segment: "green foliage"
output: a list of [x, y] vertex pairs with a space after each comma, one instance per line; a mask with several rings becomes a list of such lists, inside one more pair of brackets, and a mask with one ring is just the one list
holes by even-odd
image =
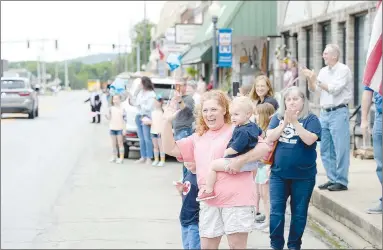
[[190, 76], [195, 80], [195, 79], [198, 74], [198, 70], [197, 70], [193, 67], [190, 67], [186, 68], [186, 73]]
[[[103, 62], [95, 64], [89, 65], [83, 64], [80, 62], [72, 62], [68, 64], [68, 76], [71, 88], [74, 89], [78, 89], [87, 88], [87, 83], [88, 79], [100, 79], [101, 81], [105, 81], [114, 77], [117, 71], [116, 66], [114, 62]], [[33, 61], [27, 61], [23, 62], [10, 63], [9, 68], [24, 68], [28, 70], [37, 76], [37, 62]], [[65, 72], [64, 63], [59, 62], [58, 69], [58, 78], [62, 81], [61, 85], [65, 84]], [[46, 63], [46, 73], [51, 75], [54, 79], [55, 73], [56, 63]]]
[[[149, 61], [149, 57], [151, 49], [151, 43], [150, 45], [151, 37], [151, 30], [153, 26], [154, 28], [154, 24], [147, 20], [145, 21], [143, 20], [135, 25], [134, 28], [134, 32], [136, 33], [136, 37], [135, 37], [132, 32], [131, 38], [132, 44], [134, 46], [139, 43], [140, 47], [140, 63], [141, 65], [145, 64]], [[137, 60], [137, 51], [135, 47], [133, 47], [131, 52], [128, 56], [129, 56], [128, 61], [133, 63], [131, 64], [134, 64], [129, 67], [135, 69], [135, 71], [139, 71], [142, 69], [137, 69], [136, 64]], [[146, 58], [144, 58], [144, 46], [146, 46], [146, 54]], [[146, 31], [146, 45], [144, 43], [144, 35]], [[146, 30], [145, 28], [146, 25]]]
[[226, 92], [230, 92], [231, 91], [232, 75], [232, 69], [227, 69], [225, 73], [224, 80], [220, 87], [220, 89]]

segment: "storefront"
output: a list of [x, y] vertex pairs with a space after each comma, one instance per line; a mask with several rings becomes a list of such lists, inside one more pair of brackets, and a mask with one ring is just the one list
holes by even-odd
[[[302, 66], [313, 69], [317, 72], [324, 66], [324, 62], [322, 58], [322, 53], [326, 45], [330, 43], [335, 43], [339, 46], [341, 54], [339, 60], [350, 68], [353, 74], [353, 98], [350, 104], [351, 108], [360, 105], [363, 89], [362, 80], [370, 36], [372, 22], [375, 15], [375, 1], [365, 1], [336, 1], [312, 2], [303, 2], [291, 1], [288, 3], [278, 2], [278, 8], [281, 13], [279, 23], [279, 31], [281, 36], [287, 35], [282, 41], [286, 48], [297, 52], [298, 63]], [[319, 96], [310, 95], [310, 99], [317, 107], [319, 104]], [[300, 78], [299, 86], [306, 89], [308, 96], [307, 84], [304, 78]], [[293, 41], [293, 34], [297, 34], [296, 44]]]
[[[250, 82], [250, 79], [261, 72], [266, 70], [266, 40], [267, 36], [276, 34], [276, 29], [277, 25], [276, 14], [277, 6], [275, 1], [217, 1], [219, 6], [217, 28], [232, 28], [232, 47], [233, 55], [231, 68], [217, 68], [218, 81], [221, 87], [226, 85], [235, 81], [246, 84]], [[191, 44], [191, 48], [184, 56], [182, 60], [182, 64], [203, 64], [204, 72], [208, 82], [211, 74], [212, 64], [212, 38], [213, 28], [212, 19], [208, 10], [204, 17], [204, 23], [197, 34], [195, 41]]]

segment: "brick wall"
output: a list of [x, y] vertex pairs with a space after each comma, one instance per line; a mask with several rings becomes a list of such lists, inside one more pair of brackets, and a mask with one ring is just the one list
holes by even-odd
[[[288, 32], [291, 34], [298, 33], [298, 62], [304, 65], [306, 64], [306, 50], [307, 46], [306, 37], [306, 29], [309, 28], [313, 30], [313, 37], [310, 45], [313, 49], [313, 65], [310, 66], [317, 72], [322, 68], [322, 54], [323, 50], [322, 41], [322, 24], [326, 22], [331, 22], [331, 38], [328, 38], [329, 42], [337, 43], [341, 49], [341, 56], [340, 61], [342, 61], [343, 52], [342, 51], [342, 40], [343, 32], [341, 23], [345, 23], [346, 29], [346, 63], [350, 68], [353, 73], [354, 71], [354, 53], [355, 19], [354, 15], [359, 14], [364, 12], [367, 13], [369, 22], [371, 23], [375, 14], [375, 7], [376, 1], [365, 2], [328, 14], [322, 15], [313, 19], [287, 26], [279, 26], [279, 33]], [[310, 98], [313, 108], [319, 109], [319, 95], [311, 95]], [[299, 79], [299, 86], [305, 89], [306, 82], [304, 78]], [[293, 39], [289, 41], [291, 46], [289, 47], [294, 47]], [[354, 100], [351, 100], [350, 106], [354, 107]], [[354, 88], [354, 84], [352, 84], [352, 89]], [[371, 28], [370, 26], [369, 31], [370, 33]], [[295, 53], [294, 51], [293, 58]]]

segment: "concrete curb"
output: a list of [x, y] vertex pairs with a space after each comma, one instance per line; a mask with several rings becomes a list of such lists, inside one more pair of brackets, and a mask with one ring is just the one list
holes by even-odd
[[[328, 215], [322, 212], [313, 205], [309, 209], [309, 217], [312, 223], [309, 222], [310, 227], [317, 233], [335, 249], [374, 249], [371, 243], [366, 241], [354, 232], [345, 226]], [[315, 224], [321, 225], [319, 226]]]
[[310, 216], [335, 234], [341, 238], [353, 248], [358, 249], [375, 248], [382, 249], [382, 228], [379, 228], [365, 220], [364, 220], [359, 211], [354, 211], [352, 208], [344, 206], [336, 201], [327, 196], [319, 190], [314, 190], [311, 201], [311, 204], [316, 207], [313, 207], [310, 212]]

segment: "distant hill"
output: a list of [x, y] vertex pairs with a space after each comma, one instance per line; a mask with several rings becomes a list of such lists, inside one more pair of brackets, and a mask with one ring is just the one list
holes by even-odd
[[102, 53], [98, 54], [90, 55], [88, 56], [80, 57], [68, 60], [69, 63], [74, 62], [80, 62], [84, 64], [94, 64], [111, 60], [111, 61], [115, 60], [118, 56], [118, 54], [114, 53]]

